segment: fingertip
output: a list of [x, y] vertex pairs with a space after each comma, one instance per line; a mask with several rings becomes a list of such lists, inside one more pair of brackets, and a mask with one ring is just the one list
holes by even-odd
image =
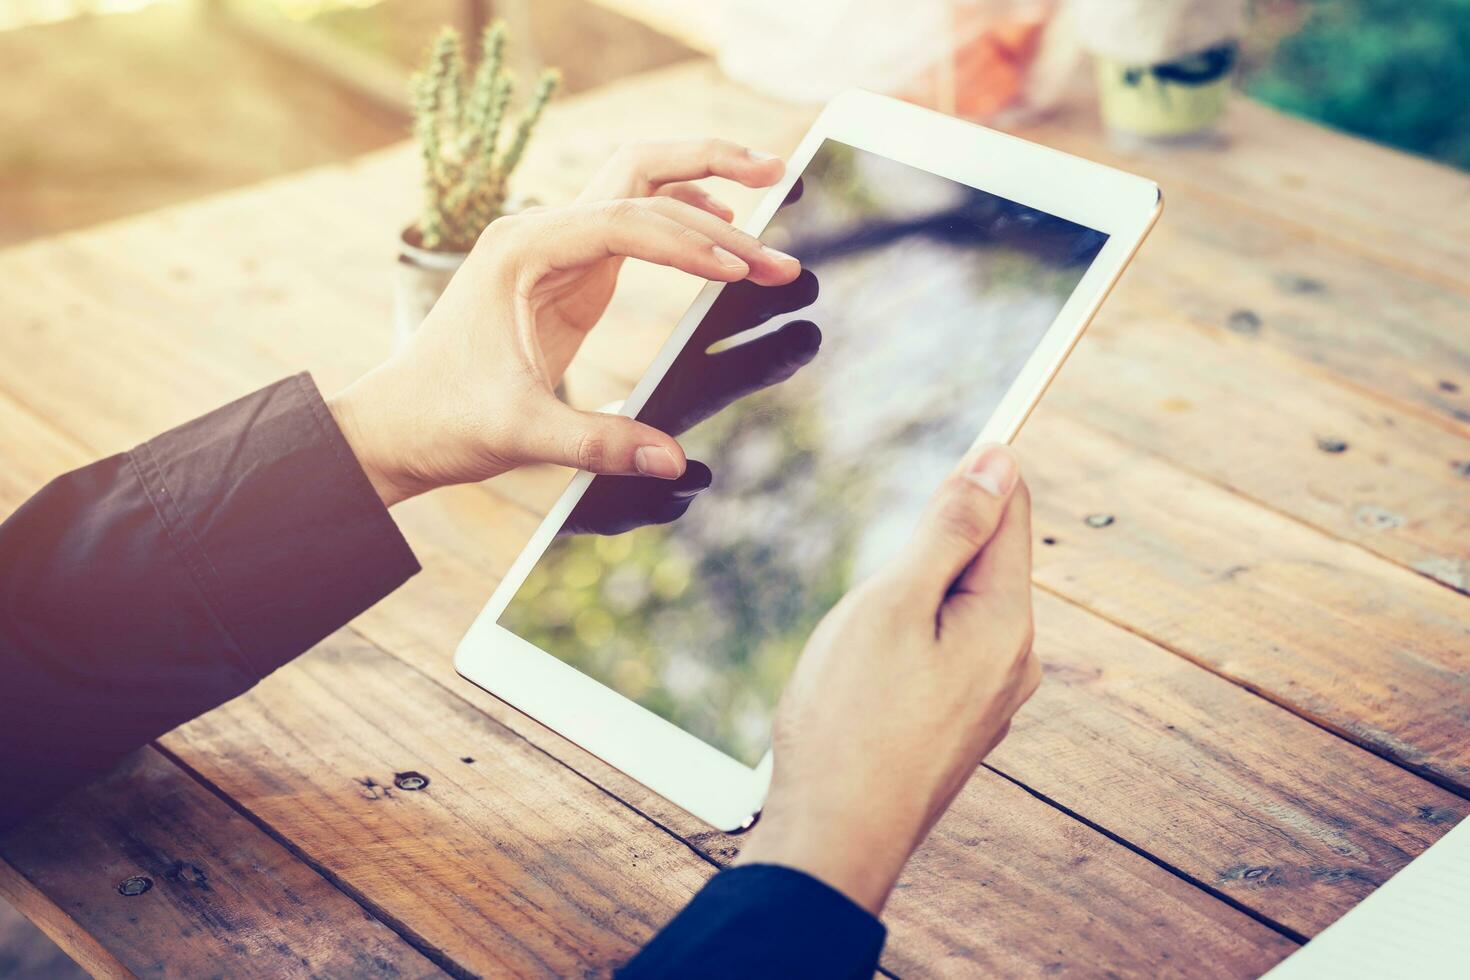
[[747, 147], [745, 154], [748, 164], [739, 182], [750, 187], [768, 187], [778, 182], [785, 173], [785, 163], [778, 156]]
[[766, 245], [762, 245], [760, 251], [761, 262], [759, 268], [753, 268], [751, 278], [758, 284], [764, 286], [784, 286], [793, 282], [804, 272], [798, 258]]
[[638, 446], [634, 456], [635, 468], [640, 475], [667, 480], [677, 480], [684, 472], [684, 463], [664, 446]]
[[1008, 445], [993, 442], [982, 447], [965, 468], [964, 475], [969, 482], [994, 498], [1004, 498], [1013, 491], [1019, 479], [1019, 467], [1014, 454]]

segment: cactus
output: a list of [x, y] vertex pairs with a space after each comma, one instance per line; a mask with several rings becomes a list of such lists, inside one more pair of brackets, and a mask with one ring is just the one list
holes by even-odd
[[545, 106], [560, 82], [559, 71], [548, 69], [540, 77], [507, 142], [501, 139], [516, 81], [505, 65], [506, 29], [498, 20], [484, 30], [478, 66], [467, 78], [461, 35], [447, 27], [434, 40], [427, 67], [411, 80], [416, 133], [423, 169], [424, 200], [417, 226], [422, 245], [431, 250], [468, 251], [482, 230], [503, 213], [509, 178], [518, 165]]

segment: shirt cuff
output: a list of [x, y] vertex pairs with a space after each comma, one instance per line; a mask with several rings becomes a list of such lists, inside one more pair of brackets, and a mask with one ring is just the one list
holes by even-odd
[[796, 976], [839, 978], [871, 977], [876, 969], [887, 931], [878, 919], [836, 889], [801, 871], [779, 865], [751, 864], [722, 870], [709, 880], [693, 899], [619, 974], [620, 978], [700, 976], [705, 977]]
[[341, 434], [309, 374], [285, 379], [137, 446], [130, 457], [173, 544], [252, 675], [260, 678], [335, 631], [415, 574], [420, 566]]

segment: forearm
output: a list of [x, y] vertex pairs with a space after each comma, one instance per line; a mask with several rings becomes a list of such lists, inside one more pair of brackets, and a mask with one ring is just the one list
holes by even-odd
[[415, 560], [355, 461], [310, 380], [303, 375], [279, 383], [115, 456], [54, 480], [0, 526], [0, 767], [27, 773], [26, 790], [0, 793], [0, 827], [14, 824], [46, 800], [103, 771], [121, 755], [251, 687], [257, 680], [342, 625], [418, 570]]

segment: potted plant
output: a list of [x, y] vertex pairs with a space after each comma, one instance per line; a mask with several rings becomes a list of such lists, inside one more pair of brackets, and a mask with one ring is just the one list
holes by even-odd
[[506, 28], [497, 21], [483, 31], [479, 61], [472, 75], [466, 69], [461, 35], [447, 27], [435, 39], [427, 67], [412, 79], [414, 130], [423, 169], [423, 207], [419, 218], [401, 233], [395, 288], [395, 344], [401, 346], [426, 316], [484, 228], [499, 217], [526, 205], [509, 194], [508, 181], [522, 157], [544, 107], [559, 84], [560, 74], [554, 68], [543, 72], [518, 119], [511, 123], [508, 110], [516, 80], [505, 64]]

